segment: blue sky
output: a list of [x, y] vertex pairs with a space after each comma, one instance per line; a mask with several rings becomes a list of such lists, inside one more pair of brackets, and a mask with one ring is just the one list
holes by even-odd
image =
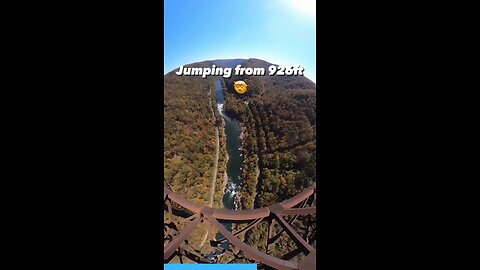
[[316, 83], [316, 49], [315, 0], [165, 0], [164, 33], [164, 70], [165, 74], [182, 65], [207, 60], [241, 58], [258, 58], [275, 64], [286, 65], [302, 65], [305, 69], [305, 76]]

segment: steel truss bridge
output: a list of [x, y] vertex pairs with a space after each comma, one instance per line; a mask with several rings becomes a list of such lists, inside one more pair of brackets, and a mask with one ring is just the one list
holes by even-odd
[[[243, 258], [258, 264], [260, 269], [300, 269], [316, 269], [316, 248], [311, 244], [316, 244], [316, 225], [312, 219], [316, 214], [316, 182], [314, 184], [294, 197], [282, 202], [263, 208], [248, 210], [234, 210], [216, 209], [196, 204], [189, 201], [168, 189], [164, 187], [164, 215], [168, 215], [170, 223], [164, 223], [164, 263], [168, 263], [175, 257], [185, 257], [197, 263], [215, 263], [216, 261], [203, 254], [186, 240], [201, 222], [210, 228], [214, 228], [225, 237], [217, 241], [211, 241], [211, 245], [223, 253], [227, 253], [236, 258]], [[265, 253], [245, 243], [239, 237], [263, 221], [269, 221]], [[276, 257], [269, 254], [272, 245], [276, 243], [285, 232], [295, 244], [297, 248], [280, 257]], [[307, 225], [302, 236], [292, 227], [294, 221], [299, 217], [306, 217]], [[221, 223], [247, 224], [246, 227], [236, 232], [231, 232]], [[221, 245], [227, 241], [240, 251], [236, 254], [230, 249], [224, 249]], [[302, 253], [307, 256], [299, 262], [290, 261], [295, 257]], [[281, 226], [280, 232], [274, 235], [273, 227], [276, 222]], [[178, 229], [181, 222], [184, 229]], [[176, 221], [172, 218], [176, 216]]]

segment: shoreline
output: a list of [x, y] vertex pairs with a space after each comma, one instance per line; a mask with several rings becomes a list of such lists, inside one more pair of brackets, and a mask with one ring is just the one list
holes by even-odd
[[224, 104], [219, 104], [217, 103], [217, 107], [222, 119], [222, 127], [223, 133], [222, 131], [222, 136], [224, 143], [223, 147], [221, 147], [225, 149], [225, 154], [224, 173], [224, 180], [222, 186], [222, 197], [221, 195], [222, 200], [220, 203], [223, 209], [225, 209], [223, 203], [223, 199], [225, 195], [226, 187], [228, 183], [228, 176], [227, 169], [228, 165], [229, 157], [227, 146], [227, 141], [225, 127], [226, 129], [225, 119], [220, 107], [218, 105], [223, 105], [222, 107], [223, 109]]

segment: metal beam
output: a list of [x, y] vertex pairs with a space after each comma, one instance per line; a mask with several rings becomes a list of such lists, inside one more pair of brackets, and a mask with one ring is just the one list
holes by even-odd
[[166, 246], [165, 245], [164, 254], [164, 260], [168, 260], [173, 254], [175, 251], [180, 245], [190, 234], [196, 226], [201, 220], [200, 214], [197, 214], [195, 218], [186, 228], [182, 230], [180, 234], [174, 237], [170, 243]]
[[298, 265], [293, 262], [283, 260], [264, 253], [248, 245], [236, 237], [230, 232], [214, 218], [211, 216], [205, 215], [205, 218], [216, 228], [234, 245], [241, 250], [250, 257], [258, 261], [280, 270], [294, 270], [298, 269]]

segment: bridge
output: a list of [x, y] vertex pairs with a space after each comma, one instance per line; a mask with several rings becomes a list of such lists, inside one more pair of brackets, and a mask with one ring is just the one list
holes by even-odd
[[[216, 261], [208, 258], [207, 254], [203, 254], [195, 247], [191, 246], [187, 239], [201, 222], [221, 233], [224, 238], [219, 240], [211, 241], [211, 245], [223, 253], [227, 253], [235, 258], [244, 258], [259, 265], [259, 269], [270, 269], [293, 270], [316, 269], [316, 225], [312, 218], [316, 216], [316, 183], [294, 197], [268, 207], [249, 210], [234, 210], [216, 209], [193, 203], [168, 189], [164, 187], [164, 215], [168, 216], [169, 223], [164, 223], [164, 263], [168, 263], [175, 257], [185, 257], [197, 263], [215, 263]], [[263, 221], [268, 221], [266, 245], [266, 253], [243, 242], [239, 237]], [[272, 245], [279, 241], [280, 237], [285, 234], [295, 243], [296, 248], [279, 257], [269, 254]], [[302, 217], [306, 222], [306, 228], [302, 228], [303, 236], [294, 229], [294, 221]], [[237, 232], [231, 232], [221, 223], [248, 224]], [[222, 244], [228, 242], [242, 252], [234, 253], [232, 249], [222, 248]], [[303, 252], [305, 257], [299, 262], [291, 260]], [[275, 234], [273, 228], [275, 223], [281, 226], [281, 231]], [[179, 229], [181, 222], [183, 228]]]

